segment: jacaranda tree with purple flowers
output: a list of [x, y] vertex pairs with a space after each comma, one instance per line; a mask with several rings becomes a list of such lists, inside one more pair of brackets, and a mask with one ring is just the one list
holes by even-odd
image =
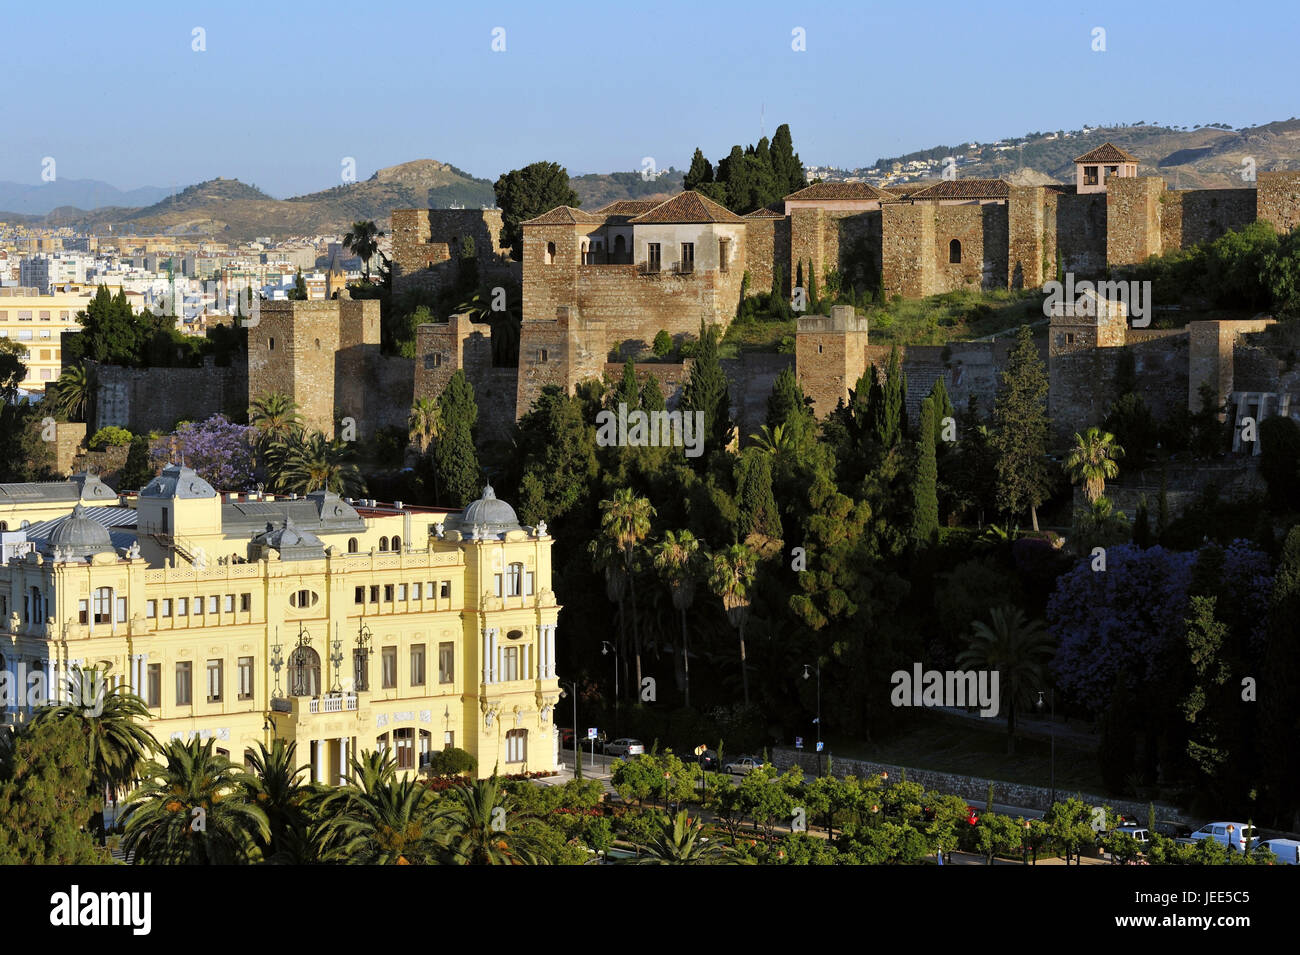
[[171, 441], [153, 451], [151, 457], [156, 467], [163, 467], [183, 456], [184, 464], [192, 468], [218, 491], [243, 489], [249, 486], [253, 476], [254, 458], [252, 439], [254, 429], [248, 426], [234, 424], [222, 414], [217, 414], [203, 421], [188, 423], [173, 433]]

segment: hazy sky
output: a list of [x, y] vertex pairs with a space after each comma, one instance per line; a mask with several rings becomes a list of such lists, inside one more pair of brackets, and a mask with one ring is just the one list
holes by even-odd
[[[343, 157], [355, 158], [358, 178], [408, 159], [436, 158], [485, 178], [541, 158], [562, 163], [572, 174], [640, 169], [644, 157], [683, 169], [697, 144], [715, 161], [735, 143], [751, 143], [783, 121], [791, 125], [796, 149], [807, 163], [855, 166], [914, 149], [1106, 122], [1261, 124], [1298, 114], [1295, 79], [1300, 7], [1294, 0], [1224, 2], [875, 2], [528, 2], [325, 2], [67, 2], [4, 4], [6, 119], [0, 139], [0, 179], [39, 184], [43, 156], [55, 157], [60, 178], [97, 178], [121, 187], [186, 185], [221, 174], [283, 197], [338, 185]], [[1093, 51], [1093, 28], [1105, 28], [1105, 52]], [[496, 27], [504, 28], [505, 52], [491, 50]], [[806, 51], [791, 49], [794, 29], [804, 30]], [[194, 28], [203, 28], [206, 50], [195, 52]]]

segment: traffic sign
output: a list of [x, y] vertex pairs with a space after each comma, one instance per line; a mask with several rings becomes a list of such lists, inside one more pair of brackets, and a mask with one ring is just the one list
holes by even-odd
[[598, 735], [598, 729], [595, 727], [589, 727], [587, 731], [587, 738], [590, 740], [595, 740]]
[[802, 750], [803, 746], [803, 737], [795, 737], [795, 748], [798, 750]]
[[819, 740], [816, 745], [816, 752], [823, 752], [824, 742]]

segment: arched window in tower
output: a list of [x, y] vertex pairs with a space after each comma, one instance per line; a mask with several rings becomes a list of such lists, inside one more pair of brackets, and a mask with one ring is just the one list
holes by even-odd
[[347, 553], [357, 553], [359, 545], [357, 538], [353, 537], [347, 541]]
[[547, 242], [544, 264], [549, 265], [554, 264], [556, 255], [556, 246], [554, 242]]
[[400, 552], [402, 543], [400, 536], [395, 535], [392, 539], [391, 544], [391, 550], [394, 551]]
[[383, 536], [379, 539], [378, 548], [379, 551], [388, 551], [388, 538], [385, 536]]
[[288, 670], [290, 695], [297, 697], [315, 697], [320, 695], [321, 665], [319, 655], [311, 647], [301, 646], [296, 648], [290, 656]]
[[960, 264], [962, 260], [962, 250], [960, 240], [954, 239], [949, 242], [949, 264]]

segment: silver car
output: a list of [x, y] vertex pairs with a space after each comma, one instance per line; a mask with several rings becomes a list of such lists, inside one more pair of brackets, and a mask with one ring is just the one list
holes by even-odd
[[759, 759], [749, 756], [741, 756], [725, 764], [725, 771], [731, 774], [740, 775], [747, 774], [753, 770], [763, 768], [765, 764]]
[[619, 738], [605, 745], [605, 753], [612, 756], [623, 758], [645, 754], [645, 746], [640, 740], [631, 738]]

